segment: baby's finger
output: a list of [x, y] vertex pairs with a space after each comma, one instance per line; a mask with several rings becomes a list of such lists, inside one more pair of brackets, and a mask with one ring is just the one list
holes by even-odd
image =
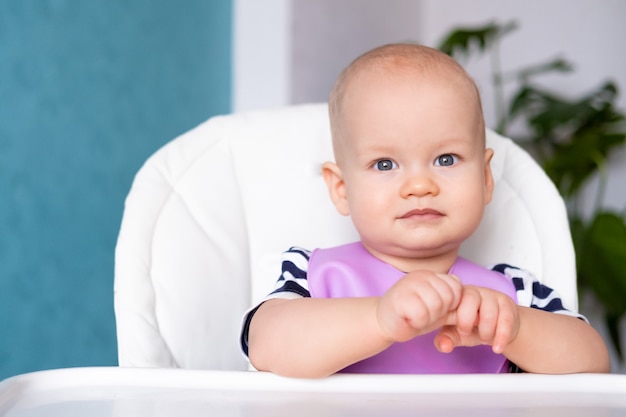
[[492, 344], [499, 324], [500, 316], [500, 308], [497, 298], [488, 296], [482, 298], [482, 303], [480, 307], [479, 315], [478, 334], [483, 344]]
[[460, 299], [462, 289], [456, 279], [449, 276], [436, 274], [438, 276], [432, 275], [418, 281], [414, 290], [414, 300], [404, 306], [408, 322], [415, 326], [420, 327], [427, 323], [438, 323], [438, 327], [442, 325], [442, 320], [446, 317], [448, 313], [456, 308]]
[[499, 354], [504, 352], [504, 350], [513, 338], [515, 333], [516, 313], [515, 307], [511, 308], [506, 308], [509, 306], [501, 306], [496, 330], [493, 338], [492, 349], [494, 352]]
[[462, 297], [459, 305], [457, 308], [455, 316], [456, 322], [455, 324], [460, 334], [466, 336], [472, 333], [478, 324], [479, 316], [479, 310], [481, 306], [481, 295], [475, 288], [467, 286], [468, 287], [464, 287]]
[[433, 280], [431, 283], [441, 296], [445, 298], [450, 310], [456, 309], [460, 301], [463, 288], [460, 279], [454, 275], [446, 274], [435, 274], [439, 280]]
[[444, 353], [449, 353], [453, 351], [455, 347], [460, 344], [460, 337], [456, 330], [453, 326], [445, 326], [441, 328], [439, 333], [435, 336], [434, 343], [435, 346], [438, 351]]

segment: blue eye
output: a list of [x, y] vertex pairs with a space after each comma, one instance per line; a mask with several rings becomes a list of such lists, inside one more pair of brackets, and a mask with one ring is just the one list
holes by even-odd
[[393, 169], [397, 167], [397, 165], [392, 160], [388, 159], [382, 159], [377, 161], [376, 161], [373, 166], [375, 170], [382, 171], [388, 171]]
[[444, 154], [436, 158], [435, 162], [435, 166], [451, 166], [455, 164], [458, 160], [458, 159], [455, 155], [449, 154]]

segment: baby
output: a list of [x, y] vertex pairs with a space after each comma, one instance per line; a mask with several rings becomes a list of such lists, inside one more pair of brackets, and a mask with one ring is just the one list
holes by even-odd
[[[486, 148], [484, 122], [479, 93], [472, 79], [454, 59], [434, 49], [412, 44], [391, 44], [374, 49], [357, 58], [340, 75], [329, 97], [329, 109], [335, 161], [323, 165], [323, 176], [337, 212], [351, 217], [361, 242], [312, 252], [292, 247], [283, 257], [283, 272], [274, 292], [245, 316], [241, 345], [255, 368], [287, 376], [320, 377], [339, 372], [396, 373], [460, 373], [524, 371], [539, 373], [607, 372], [610, 368], [606, 345], [584, 317], [564, 309], [557, 294], [534, 279], [530, 273], [504, 264], [487, 270], [458, 256], [459, 246], [477, 229], [494, 188], [490, 166], [493, 150]], [[553, 300], [544, 307], [537, 307], [537, 298]]]

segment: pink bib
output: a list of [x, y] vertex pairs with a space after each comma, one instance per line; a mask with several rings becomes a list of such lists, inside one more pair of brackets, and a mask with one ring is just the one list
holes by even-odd
[[[327, 249], [317, 249], [311, 255], [308, 267], [307, 280], [311, 297], [326, 298], [381, 296], [405, 274], [371, 255], [359, 242]], [[493, 353], [490, 346], [458, 347], [451, 353], [442, 353], [436, 350], [433, 343], [437, 330], [402, 343], [395, 343], [381, 353], [347, 367], [341, 372], [352, 373], [402, 373], [419, 374], [442, 373], [496, 373], [508, 371], [508, 361], [504, 356]], [[517, 302], [516, 292], [511, 280], [496, 271], [492, 271], [459, 257], [449, 272], [459, 277], [464, 284], [490, 288], [504, 293]]]

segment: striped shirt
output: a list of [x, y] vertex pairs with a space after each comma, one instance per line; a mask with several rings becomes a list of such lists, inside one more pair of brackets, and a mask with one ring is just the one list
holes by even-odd
[[[499, 272], [511, 280], [516, 291], [518, 305], [554, 313], [572, 316], [588, 322], [587, 318], [580, 314], [566, 309], [563, 305], [560, 295], [554, 290], [543, 284], [531, 272], [506, 264], [497, 264], [490, 267], [490, 269]], [[275, 298], [282, 298], [289, 299], [311, 297], [308, 287], [307, 274], [309, 260], [311, 251], [298, 247], [291, 247], [288, 251], [284, 252], [281, 260], [282, 272], [275, 285], [274, 289], [263, 301]], [[248, 350], [247, 335], [250, 321], [256, 310], [260, 304], [248, 311], [244, 317], [241, 338], [241, 346], [243, 351], [247, 356]], [[513, 371], [518, 371], [514, 366]]]

